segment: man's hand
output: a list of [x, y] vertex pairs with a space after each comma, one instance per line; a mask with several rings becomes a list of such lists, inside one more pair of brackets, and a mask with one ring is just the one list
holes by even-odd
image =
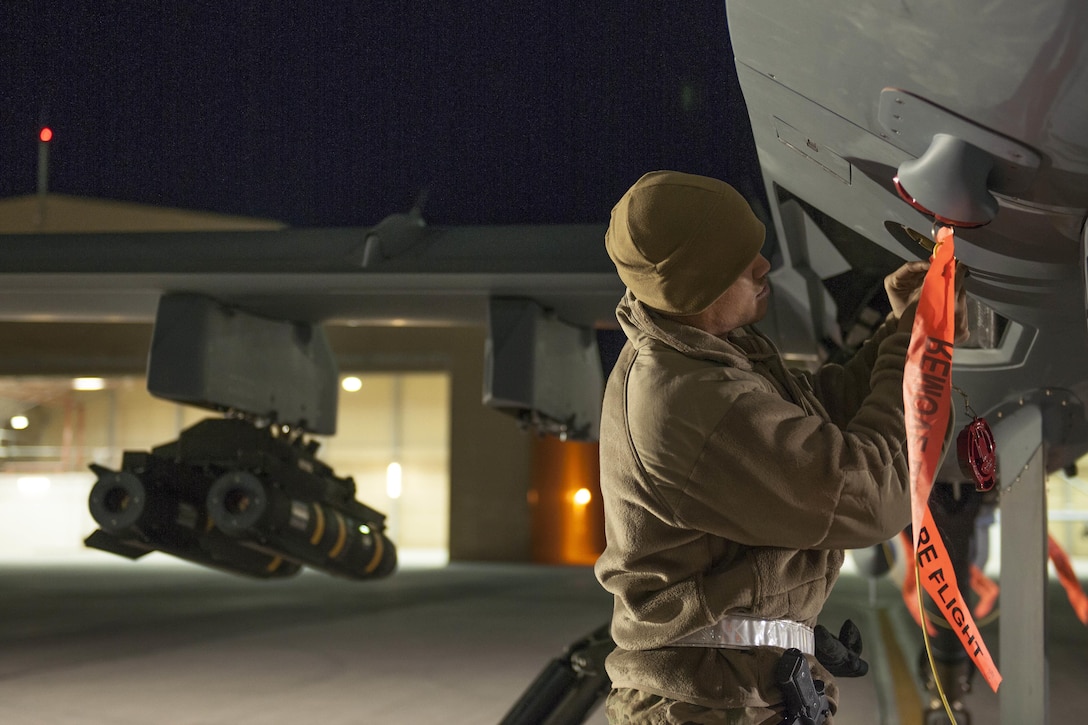
[[[898, 330], [904, 332], [911, 332], [917, 303], [930, 262], [918, 261], [906, 263], [885, 278], [884, 283], [894, 316], [899, 319]], [[954, 343], [964, 343], [969, 337], [968, 313], [965, 281], [969, 274], [968, 267], [957, 260], [954, 283], [955, 295], [955, 318]]]
[[860, 631], [851, 619], [846, 619], [837, 638], [822, 625], [817, 625], [814, 630], [815, 638], [815, 654], [818, 661], [835, 677], [860, 677], [868, 672], [868, 663], [860, 657], [862, 650], [862, 641]]
[[892, 313], [898, 320], [898, 331], [911, 333], [917, 303], [925, 277], [930, 265], [929, 261], [916, 261], [906, 263], [884, 278], [884, 286], [892, 309]]
[[884, 278], [884, 285], [892, 310], [893, 315], [897, 318], [901, 318], [910, 304], [917, 300], [927, 272], [931, 263], [927, 261], [916, 261], [906, 263]]

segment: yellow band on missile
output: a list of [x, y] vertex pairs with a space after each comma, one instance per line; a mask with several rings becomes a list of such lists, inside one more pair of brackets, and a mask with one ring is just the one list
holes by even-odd
[[375, 542], [374, 549], [374, 554], [371, 560], [364, 569], [366, 574], [372, 573], [378, 566], [382, 560], [384, 543], [383, 545], [383, 538], [380, 533], [374, 532], [373, 537]]
[[315, 515], [315, 527], [310, 539], [311, 545], [317, 545], [323, 536], [325, 528], [325, 518], [321, 506], [317, 504], [313, 504], [312, 509]]
[[336, 519], [338, 528], [337, 539], [335, 545], [329, 552], [329, 557], [336, 558], [343, 550], [345, 546], [347, 538], [347, 530], [345, 521], [339, 512], [334, 510], [333, 513]]

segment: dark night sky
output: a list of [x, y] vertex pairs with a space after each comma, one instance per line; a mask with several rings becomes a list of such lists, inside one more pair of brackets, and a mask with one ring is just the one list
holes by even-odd
[[51, 149], [51, 191], [280, 219], [296, 226], [367, 225], [409, 208], [422, 189], [429, 190], [424, 215], [431, 224], [605, 222], [613, 202], [643, 171], [672, 168], [727, 178], [747, 192], [756, 188], [754, 150], [728, 44], [724, 0], [624, 0], [525, 2], [515, 0], [309, 3], [195, 1], [125, 2], [90, 0], [40, 3], [3, 0], [0, 14], [0, 198], [35, 191], [38, 129], [43, 118], [57, 133]]

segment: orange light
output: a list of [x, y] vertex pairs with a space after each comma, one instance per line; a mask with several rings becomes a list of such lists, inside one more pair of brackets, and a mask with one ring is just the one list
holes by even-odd
[[539, 563], [583, 565], [592, 565], [604, 548], [603, 506], [599, 494], [599, 448], [596, 442], [562, 441], [552, 435], [534, 439], [531, 486], [536, 493], [536, 503], [532, 507], [532, 533], [533, 560]]
[[40, 141], [48, 143], [53, 137], [53, 133], [50, 127], [43, 127], [41, 130], [39, 135]]

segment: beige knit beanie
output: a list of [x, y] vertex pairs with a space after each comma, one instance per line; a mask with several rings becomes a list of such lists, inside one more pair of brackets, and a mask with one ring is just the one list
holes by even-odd
[[656, 171], [645, 174], [621, 198], [612, 211], [610, 224], [605, 237], [606, 248], [622, 280], [639, 301], [657, 310], [671, 314], [688, 315], [703, 311], [731, 285], [758, 254], [764, 241], [765, 229], [741, 194], [725, 182], [706, 177], [672, 171]]

